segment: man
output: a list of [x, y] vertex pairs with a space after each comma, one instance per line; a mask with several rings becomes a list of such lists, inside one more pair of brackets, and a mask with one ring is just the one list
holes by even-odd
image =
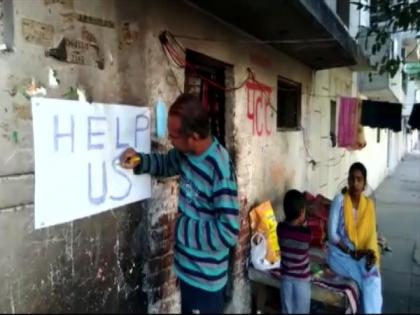
[[194, 95], [183, 94], [178, 97], [169, 110], [168, 125], [169, 137], [174, 147], [166, 154], [141, 154], [129, 147], [121, 156], [121, 165], [128, 169], [133, 169], [135, 174], [149, 173], [155, 176], [166, 177], [180, 175], [180, 183], [178, 209], [180, 215], [177, 220], [175, 229], [174, 264], [176, 274], [180, 280], [182, 313], [223, 313], [223, 294], [227, 281], [227, 274], [230, 248], [235, 246], [239, 229], [239, 208], [236, 177], [233, 165], [228, 153], [218, 141], [211, 136], [208, 112]]

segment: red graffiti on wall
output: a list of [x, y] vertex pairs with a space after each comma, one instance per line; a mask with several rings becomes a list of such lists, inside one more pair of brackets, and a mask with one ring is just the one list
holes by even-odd
[[263, 84], [254, 82], [246, 82], [247, 98], [247, 115], [248, 119], [252, 121], [252, 125], [253, 135], [261, 136], [266, 135], [271, 135], [271, 131], [269, 117], [270, 103], [272, 88]]

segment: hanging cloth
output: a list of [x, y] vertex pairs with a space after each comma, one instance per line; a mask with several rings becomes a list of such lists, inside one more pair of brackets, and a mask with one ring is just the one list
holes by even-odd
[[368, 126], [372, 128], [390, 129], [396, 132], [402, 131], [401, 121], [402, 117], [402, 104], [398, 103], [381, 102], [377, 101], [364, 100], [362, 103], [362, 109], [361, 124], [364, 126]]
[[360, 116], [359, 113], [358, 99], [350, 97], [340, 97], [340, 108], [338, 126], [338, 146], [346, 148], [353, 148], [356, 146], [358, 133], [359, 119]]
[[385, 119], [387, 126], [385, 127], [392, 130], [395, 132], [400, 132], [402, 129], [402, 104], [400, 103], [389, 103], [386, 107], [387, 111], [386, 112], [386, 119]]
[[362, 103], [362, 110], [361, 123], [363, 126], [367, 126], [373, 128], [381, 128], [380, 123], [381, 125], [381, 120], [379, 116], [379, 112], [378, 107], [379, 107], [383, 106], [381, 102], [376, 102], [368, 100], [363, 100]]
[[416, 103], [418, 104], [414, 104], [414, 105], [411, 112], [408, 123], [411, 127], [412, 129], [416, 129], [420, 130], [420, 103]]

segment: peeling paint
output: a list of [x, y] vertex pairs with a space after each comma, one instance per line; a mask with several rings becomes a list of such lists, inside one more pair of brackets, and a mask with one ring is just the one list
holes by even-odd
[[60, 82], [58, 78], [57, 79], [58, 72], [55, 70], [51, 68], [49, 68], [48, 76], [49, 80], [49, 87], [54, 88], [58, 87], [58, 86]]
[[120, 46], [125, 45], [129, 46], [133, 44], [138, 38], [140, 32], [139, 27], [137, 22], [132, 22], [126, 21], [121, 23], [120, 30]]
[[87, 102], [86, 91], [83, 87], [78, 87], [76, 91], [77, 91], [78, 99], [81, 102]]
[[32, 113], [31, 108], [28, 103], [28, 105], [13, 103], [13, 109], [16, 116], [16, 118], [24, 120], [31, 120], [32, 118]]
[[3, 213], [12, 213], [22, 211], [32, 211], [34, 206], [33, 204], [29, 204], [25, 205], [21, 205], [13, 207], [5, 208], [0, 209], [0, 212]]
[[70, 100], [78, 100], [78, 96], [79, 97], [77, 92], [77, 88], [70, 86], [72, 87], [69, 87], [68, 91], [61, 96], [64, 98]]
[[108, 52], [108, 56], [109, 62], [111, 66], [114, 64], [114, 58], [111, 52]]
[[64, 7], [62, 8], [72, 9], [74, 8], [74, 4], [73, 0], [44, 0], [44, 4], [47, 6], [55, 4], [60, 4]]
[[28, 99], [30, 99], [30, 97], [41, 96], [46, 96], [47, 94], [47, 92], [44, 86], [43, 86], [34, 78], [32, 78], [30, 84], [21, 88], [21, 93]]
[[29, 19], [23, 17], [22, 22], [22, 35], [25, 40], [30, 43], [42, 46], [47, 47], [51, 46], [54, 34], [54, 29], [53, 25], [43, 23]]
[[13, 131], [12, 134], [12, 139], [14, 143], [14, 144], [18, 144], [18, 133], [17, 131]]
[[82, 40], [83, 40], [92, 44], [98, 45], [97, 44], [98, 42], [94, 34], [88, 30], [86, 26], [83, 26], [81, 30], [81, 34]]
[[74, 19], [80, 22], [105, 27], [114, 28], [115, 26], [114, 22], [105, 19], [94, 17], [88, 15], [82, 14], [75, 12], [71, 13], [67, 13], [61, 14], [63, 17], [68, 18]]
[[85, 41], [80, 39], [63, 37], [57, 47], [45, 51], [45, 56], [53, 58], [60, 61], [73, 64], [94, 66], [100, 69], [104, 69], [104, 58], [101, 53], [97, 44]]

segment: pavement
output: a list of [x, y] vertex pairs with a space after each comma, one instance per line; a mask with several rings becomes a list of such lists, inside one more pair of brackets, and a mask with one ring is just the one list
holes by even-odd
[[382, 274], [384, 306], [383, 313], [420, 313], [420, 150], [406, 156], [395, 171], [385, 179], [375, 192], [379, 232], [385, 236], [392, 250], [391, 254], [387, 252], [382, 258]]

